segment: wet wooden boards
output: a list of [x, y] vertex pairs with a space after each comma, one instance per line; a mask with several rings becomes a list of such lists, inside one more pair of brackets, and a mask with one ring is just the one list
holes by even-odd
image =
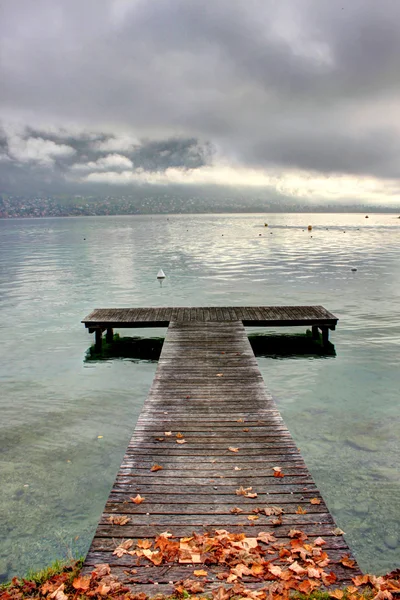
[[[144, 565], [135, 567], [136, 558], [126, 555], [119, 558], [112, 552], [124, 540], [150, 538], [167, 531], [178, 537], [224, 529], [253, 536], [259, 531], [269, 531], [280, 540], [289, 540], [288, 533], [293, 528], [303, 530], [312, 540], [321, 535], [333, 560], [329, 567], [343, 584], [360, 571], [345, 569], [339, 562], [340, 556], [351, 553], [344, 539], [334, 535], [335, 524], [304, 462], [271, 397], [267, 394], [261, 374], [241, 321], [185, 321], [170, 321], [154, 380], [103, 513], [85, 563], [86, 570], [98, 563], [110, 563], [113, 572], [137, 591], [152, 593], [174, 591], [171, 583], [189, 577], [193, 571], [193, 565]], [[284, 508], [282, 525], [271, 525], [271, 518], [264, 515], [252, 525], [248, 518], [256, 507], [269, 505]], [[220, 568], [207, 566], [211, 587], [221, 585], [216, 575]], [[240, 486], [251, 489], [258, 494], [256, 499], [235, 495]], [[114, 525], [109, 521], [112, 515], [130, 517], [125, 525]], [[272, 469], [278, 465], [286, 476], [278, 479]], [[146, 499], [142, 504], [136, 504], [130, 500], [138, 494]], [[244, 511], [238, 515], [230, 513], [233, 507], [239, 507]], [[157, 463], [163, 469], [153, 473], [150, 468]], [[310, 504], [311, 497], [320, 499], [320, 504]], [[128, 574], [133, 567], [137, 569], [134, 576]], [[300, 506], [307, 512], [298, 515]]]

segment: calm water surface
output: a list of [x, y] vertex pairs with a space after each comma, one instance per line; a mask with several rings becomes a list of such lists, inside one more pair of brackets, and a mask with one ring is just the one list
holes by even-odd
[[[260, 358], [259, 363], [268, 389], [273, 393], [285, 420], [329, 506], [363, 568], [379, 573], [400, 566], [400, 416], [398, 363], [400, 339], [400, 220], [394, 215], [344, 215], [246, 215], [152, 216], [0, 221], [0, 333], [1, 339], [0, 396], [0, 577], [7, 578], [47, 564], [57, 558], [86, 552], [155, 371], [156, 363], [125, 360], [84, 362], [91, 338], [79, 321], [95, 307], [177, 305], [323, 304], [341, 319], [332, 337], [338, 356], [324, 359], [302, 357], [282, 359]], [[168, 276], [161, 287], [154, 277], [161, 266]], [[160, 335], [160, 330], [146, 331], [136, 333]]]

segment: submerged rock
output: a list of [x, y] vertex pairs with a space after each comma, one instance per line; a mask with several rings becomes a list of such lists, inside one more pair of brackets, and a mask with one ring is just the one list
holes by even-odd
[[377, 452], [379, 449], [379, 445], [377, 441], [367, 436], [361, 435], [357, 435], [353, 437], [345, 439], [345, 442], [352, 447], [366, 451], [371, 452]]
[[395, 549], [398, 547], [399, 543], [399, 536], [395, 533], [389, 533], [384, 536], [384, 542], [386, 546], [390, 549]]

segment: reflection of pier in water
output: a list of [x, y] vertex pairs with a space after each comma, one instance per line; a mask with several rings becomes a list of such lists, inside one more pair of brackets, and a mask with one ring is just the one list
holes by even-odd
[[[149, 566], [144, 559], [138, 566], [136, 557], [113, 552], [125, 540], [153, 539], [166, 530], [177, 538], [223, 529], [255, 538], [260, 530], [274, 535], [280, 543], [290, 544], [292, 530], [302, 530], [310, 543], [322, 536], [331, 561], [326, 572], [334, 571], [339, 584], [349, 583], [358, 569], [347, 570], [340, 562], [341, 556], [351, 553], [344, 539], [335, 535], [335, 523], [272, 399], [267, 392], [244, 326], [307, 326], [327, 346], [329, 329], [335, 329], [337, 318], [322, 307], [273, 307], [96, 309], [83, 321], [90, 332], [96, 332], [97, 350], [101, 350], [102, 332], [107, 331], [107, 340], [112, 341], [114, 328], [168, 326], [154, 380], [103, 513], [85, 563], [85, 570], [98, 563], [108, 563], [113, 573], [137, 592], [156, 593], [173, 593], [173, 583], [190, 577], [197, 566], [175, 563]], [[280, 507], [284, 511], [281, 519], [262, 517], [254, 525], [254, 507]], [[207, 590], [221, 586], [219, 565], [207, 565]], [[239, 488], [252, 488], [258, 499], [235, 494]], [[256, 581], [250, 576], [243, 576], [246, 585], [262, 587], [266, 581]], [[131, 501], [138, 494], [146, 499], [138, 505]], [[121, 516], [123, 524], [115, 526], [112, 521]], [[277, 476], [274, 468], [279, 467], [284, 477]], [[240, 508], [240, 516], [231, 511], [234, 507]], [[151, 470], [155, 464], [163, 467], [156, 471]]]

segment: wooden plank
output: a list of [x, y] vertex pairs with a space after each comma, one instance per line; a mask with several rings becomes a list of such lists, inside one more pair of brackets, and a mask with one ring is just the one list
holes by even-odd
[[[167, 530], [177, 537], [223, 528], [253, 536], [255, 531], [271, 531], [281, 542], [288, 542], [289, 529], [300, 528], [312, 539], [323, 535], [337, 562], [342, 554], [350, 552], [344, 539], [333, 536], [335, 524], [303, 460], [272, 399], [267, 393], [242, 323], [235, 317], [256, 320], [273, 318], [277, 322], [317, 316], [321, 319], [322, 312], [299, 308], [297, 312], [289, 308], [240, 307], [233, 310], [226, 307], [195, 308], [151, 309], [136, 314], [152, 322], [174, 316], [169, 326], [153, 383], [110, 494], [85, 563], [86, 569], [100, 561], [110, 564], [115, 575], [130, 564], [131, 557], [116, 557], [112, 551], [124, 539], [153, 538]], [[138, 592], [148, 589], [149, 581], [158, 581], [163, 585], [182, 577], [194, 567], [184, 567], [178, 564], [157, 567], [143, 564], [138, 567], [132, 589]], [[274, 525], [270, 516], [259, 513], [257, 523], [253, 527], [247, 518], [254, 515], [255, 507], [281, 506], [284, 511], [281, 525]], [[339, 563], [330, 566], [342, 583], [348, 575]], [[128, 517], [128, 522], [122, 526], [114, 526], [109, 519], [117, 516]], [[208, 589], [215, 583], [219, 567], [212, 567]], [[138, 505], [131, 501], [139, 493], [145, 500]], [[258, 494], [253, 498], [244, 496], [240, 491], [249, 487], [248, 493]], [[285, 477], [277, 477], [273, 467], [279, 467]], [[235, 515], [230, 511], [239, 506], [243, 512]], [[312, 498], [318, 498], [320, 504], [310, 504]], [[161, 469], [153, 472], [154, 465], [161, 465]]]

